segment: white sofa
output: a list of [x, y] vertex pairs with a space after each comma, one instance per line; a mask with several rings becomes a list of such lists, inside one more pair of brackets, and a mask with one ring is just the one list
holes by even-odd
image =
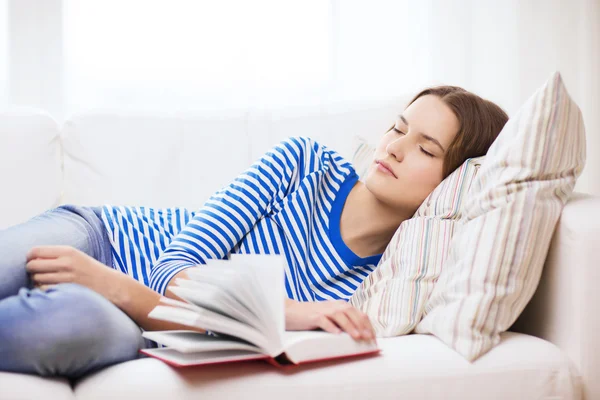
[[[153, 359], [141, 359], [107, 368], [77, 381], [0, 372], [0, 399], [29, 399], [214, 399], [252, 398], [271, 399], [344, 398], [393, 399], [595, 399], [600, 397], [600, 340], [595, 333], [600, 326], [597, 286], [600, 282], [598, 259], [593, 252], [600, 248], [600, 198], [576, 192], [565, 208], [553, 239], [541, 283], [534, 298], [510, 332], [503, 333], [501, 343], [474, 363], [468, 362], [432, 335], [412, 335], [379, 339], [382, 355], [339, 362], [327, 362], [281, 370], [260, 361], [177, 370]], [[351, 104], [267, 112], [251, 111], [203, 113], [152, 114], [100, 111], [75, 114], [61, 127], [45, 112], [32, 109], [16, 109], [0, 112], [0, 229], [23, 221], [47, 209], [65, 203], [95, 205], [103, 203], [195, 208], [284, 136], [310, 135], [350, 158], [352, 136], [358, 134], [374, 140], [388, 127], [402, 104], [400, 99], [382, 104]]]

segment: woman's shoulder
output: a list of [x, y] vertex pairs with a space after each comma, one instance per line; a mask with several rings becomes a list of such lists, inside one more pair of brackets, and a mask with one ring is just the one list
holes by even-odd
[[292, 136], [284, 139], [278, 144], [274, 148], [294, 155], [297, 158], [310, 156], [312, 157], [316, 156], [325, 160], [345, 161], [341, 155], [334, 149], [323, 143], [309, 136]]
[[334, 174], [334, 179], [339, 180], [355, 173], [354, 168], [345, 158], [332, 148], [308, 136], [294, 136], [283, 139], [275, 148], [275, 152], [286, 158], [294, 164], [294, 169], [298, 169], [300, 173], [296, 175], [296, 178], [302, 178], [308, 175], [321, 171], [324, 177]]

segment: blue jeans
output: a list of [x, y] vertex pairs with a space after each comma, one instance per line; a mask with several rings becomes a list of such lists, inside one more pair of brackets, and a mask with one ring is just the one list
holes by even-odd
[[68, 205], [47, 211], [19, 225], [0, 231], [0, 371], [20, 372], [48, 376], [62, 376], [74, 379], [109, 365], [142, 357], [138, 349], [154, 346], [154, 342], [142, 338], [140, 328], [122, 311], [98, 293], [80, 285], [70, 283], [60, 284], [45, 290], [34, 288], [25, 268], [27, 253], [31, 247], [39, 245], [69, 245], [80, 250], [108, 266], [112, 266], [111, 245], [100, 217], [101, 209]]

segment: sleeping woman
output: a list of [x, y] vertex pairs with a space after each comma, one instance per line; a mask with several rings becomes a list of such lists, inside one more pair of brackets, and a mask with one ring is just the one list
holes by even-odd
[[[507, 121], [508, 115], [497, 105], [457, 86], [441, 86], [426, 89], [417, 94], [379, 141], [374, 158], [362, 182], [351, 164], [335, 151], [307, 137], [293, 137], [282, 141], [195, 211], [179, 208], [159, 209], [123, 206], [85, 207], [67, 204], [47, 211], [19, 225], [0, 231], [0, 371], [76, 378], [109, 365], [138, 358], [140, 349], [156, 345], [142, 337], [143, 330], [197, 329], [147, 317], [163, 296], [179, 299], [167, 289], [177, 277], [186, 278], [186, 269], [205, 263], [209, 259], [225, 259], [232, 253], [279, 254], [285, 257], [286, 330], [322, 329], [329, 332], [346, 332], [357, 340], [374, 340], [374, 332], [368, 317], [347, 302], [362, 281], [375, 269], [388, 243], [401, 223], [412, 217], [425, 198], [454, 170], [468, 158], [484, 155]], [[229, 156], [225, 151], [220, 159], [227, 164]]]

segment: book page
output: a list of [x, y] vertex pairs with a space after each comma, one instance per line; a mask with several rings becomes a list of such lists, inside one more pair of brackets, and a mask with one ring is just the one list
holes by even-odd
[[286, 356], [293, 362], [297, 364], [307, 362], [362, 354], [373, 353], [379, 351], [376, 341], [366, 341], [353, 339], [348, 333], [343, 332], [338, 334], [321, 331], [286, 331], [284, 335], [284, 347]]
[[248, 291], [247, 301], [256, 311], [265, 327], [270, 349], [269, 354], [273, 356], [279, 354], [283, 345], [281, 339], [285, 328], [285, 318], [284, 311], [285, 299], [284, 286], [285, 282], [284, 267], [284, 258], [279, 255], [231, 254], [230, 260], [209, 260], [206, 266], [196, 269], [187, 275], [199, 280], [214, 279], [218, 276], [224, 287], [233, 288], [237, 291]]
[[147, 331], [143, 332], [142, 336], [158, 343], [169, 347], [182, 353], [188, 353], [204, 351], [229, 350], [245, 350], [258, 353], [262, 353], [261, 349], [247, 342], [230, 338], [225, 339], [209, 336], [195, 331], [177, 330], [169, 331]]
[[268, 339], [260, 332], [249, 326], [229, 318], [226, 318], [219, 314], [195, 305], [187, 304], [173, 299], [161, 298], [161, 302], [167, 302], [171, 304], [184, 304], [188, 307], [176, 307], [157, 305], [148, 315], [147, 317], [172, 322], [237, 337], [251, 343], [268, 352], [271, 347]]
[[280, 338], [280, 344], [285, 330], [285, 288], [284, 257], [280, 255], [267, 255], [231, 254], [231, 261], [243, 260], [244, 264], [249, 265], [254, 272], [261, 292], [264, 296], [265, 305], [268, 309], [272, 320], [274, 333]]
[[257, 298], [253, 290], [256, 286], [253, 281], [254, 279], [251, 271], [234, 267], [234, 264], [226, 260], [208, 260], [207, 264], [202, 266], [186, 269], [186, 273], [191, 280], [204, 283], [209, 283], [218, 287], [236, 297], [239, 302], [260, 321], [267, 327], [268, 313]]
[[[283, 349], [282, 340], [285, 325], [284, 258], [279, 255], [262, 255], [232, 254], [230, 260], [209, 260], [206, 265], [187, 269], [188, 282], [184, 279], [168, 289], [188, 303], [186, 307], [173, 312], [171, 307], [158, 306], [150, 313], [149, 317], [175, 322], [241, 338], [254, 344], [264, 350], [266, 354], [273, 357], [279, 355]], [[212, 284], [215, 290], [209, 289]]]
[[187, 353], [182, 353], [170, 348], [162, 348], [160, 349], [145, 349], [139, 350], [145, 354], [157, 358], [174, 366], [181, 367], [190, 366], [231, 362], [236, 361], [265, 359], [269, 357], [266, 355], [244, 350], [226, 350], [205, 352]]
[[233, 319], [251, 326], [261, 331], [266, 331], [263, 323], [252, 313], [236, 299], [227, 292], [216, 286], [202, 282], [176, 278], [175, 282], [177, 286], [172, 286], [168, 288], [169, 291], [191, 303]]

